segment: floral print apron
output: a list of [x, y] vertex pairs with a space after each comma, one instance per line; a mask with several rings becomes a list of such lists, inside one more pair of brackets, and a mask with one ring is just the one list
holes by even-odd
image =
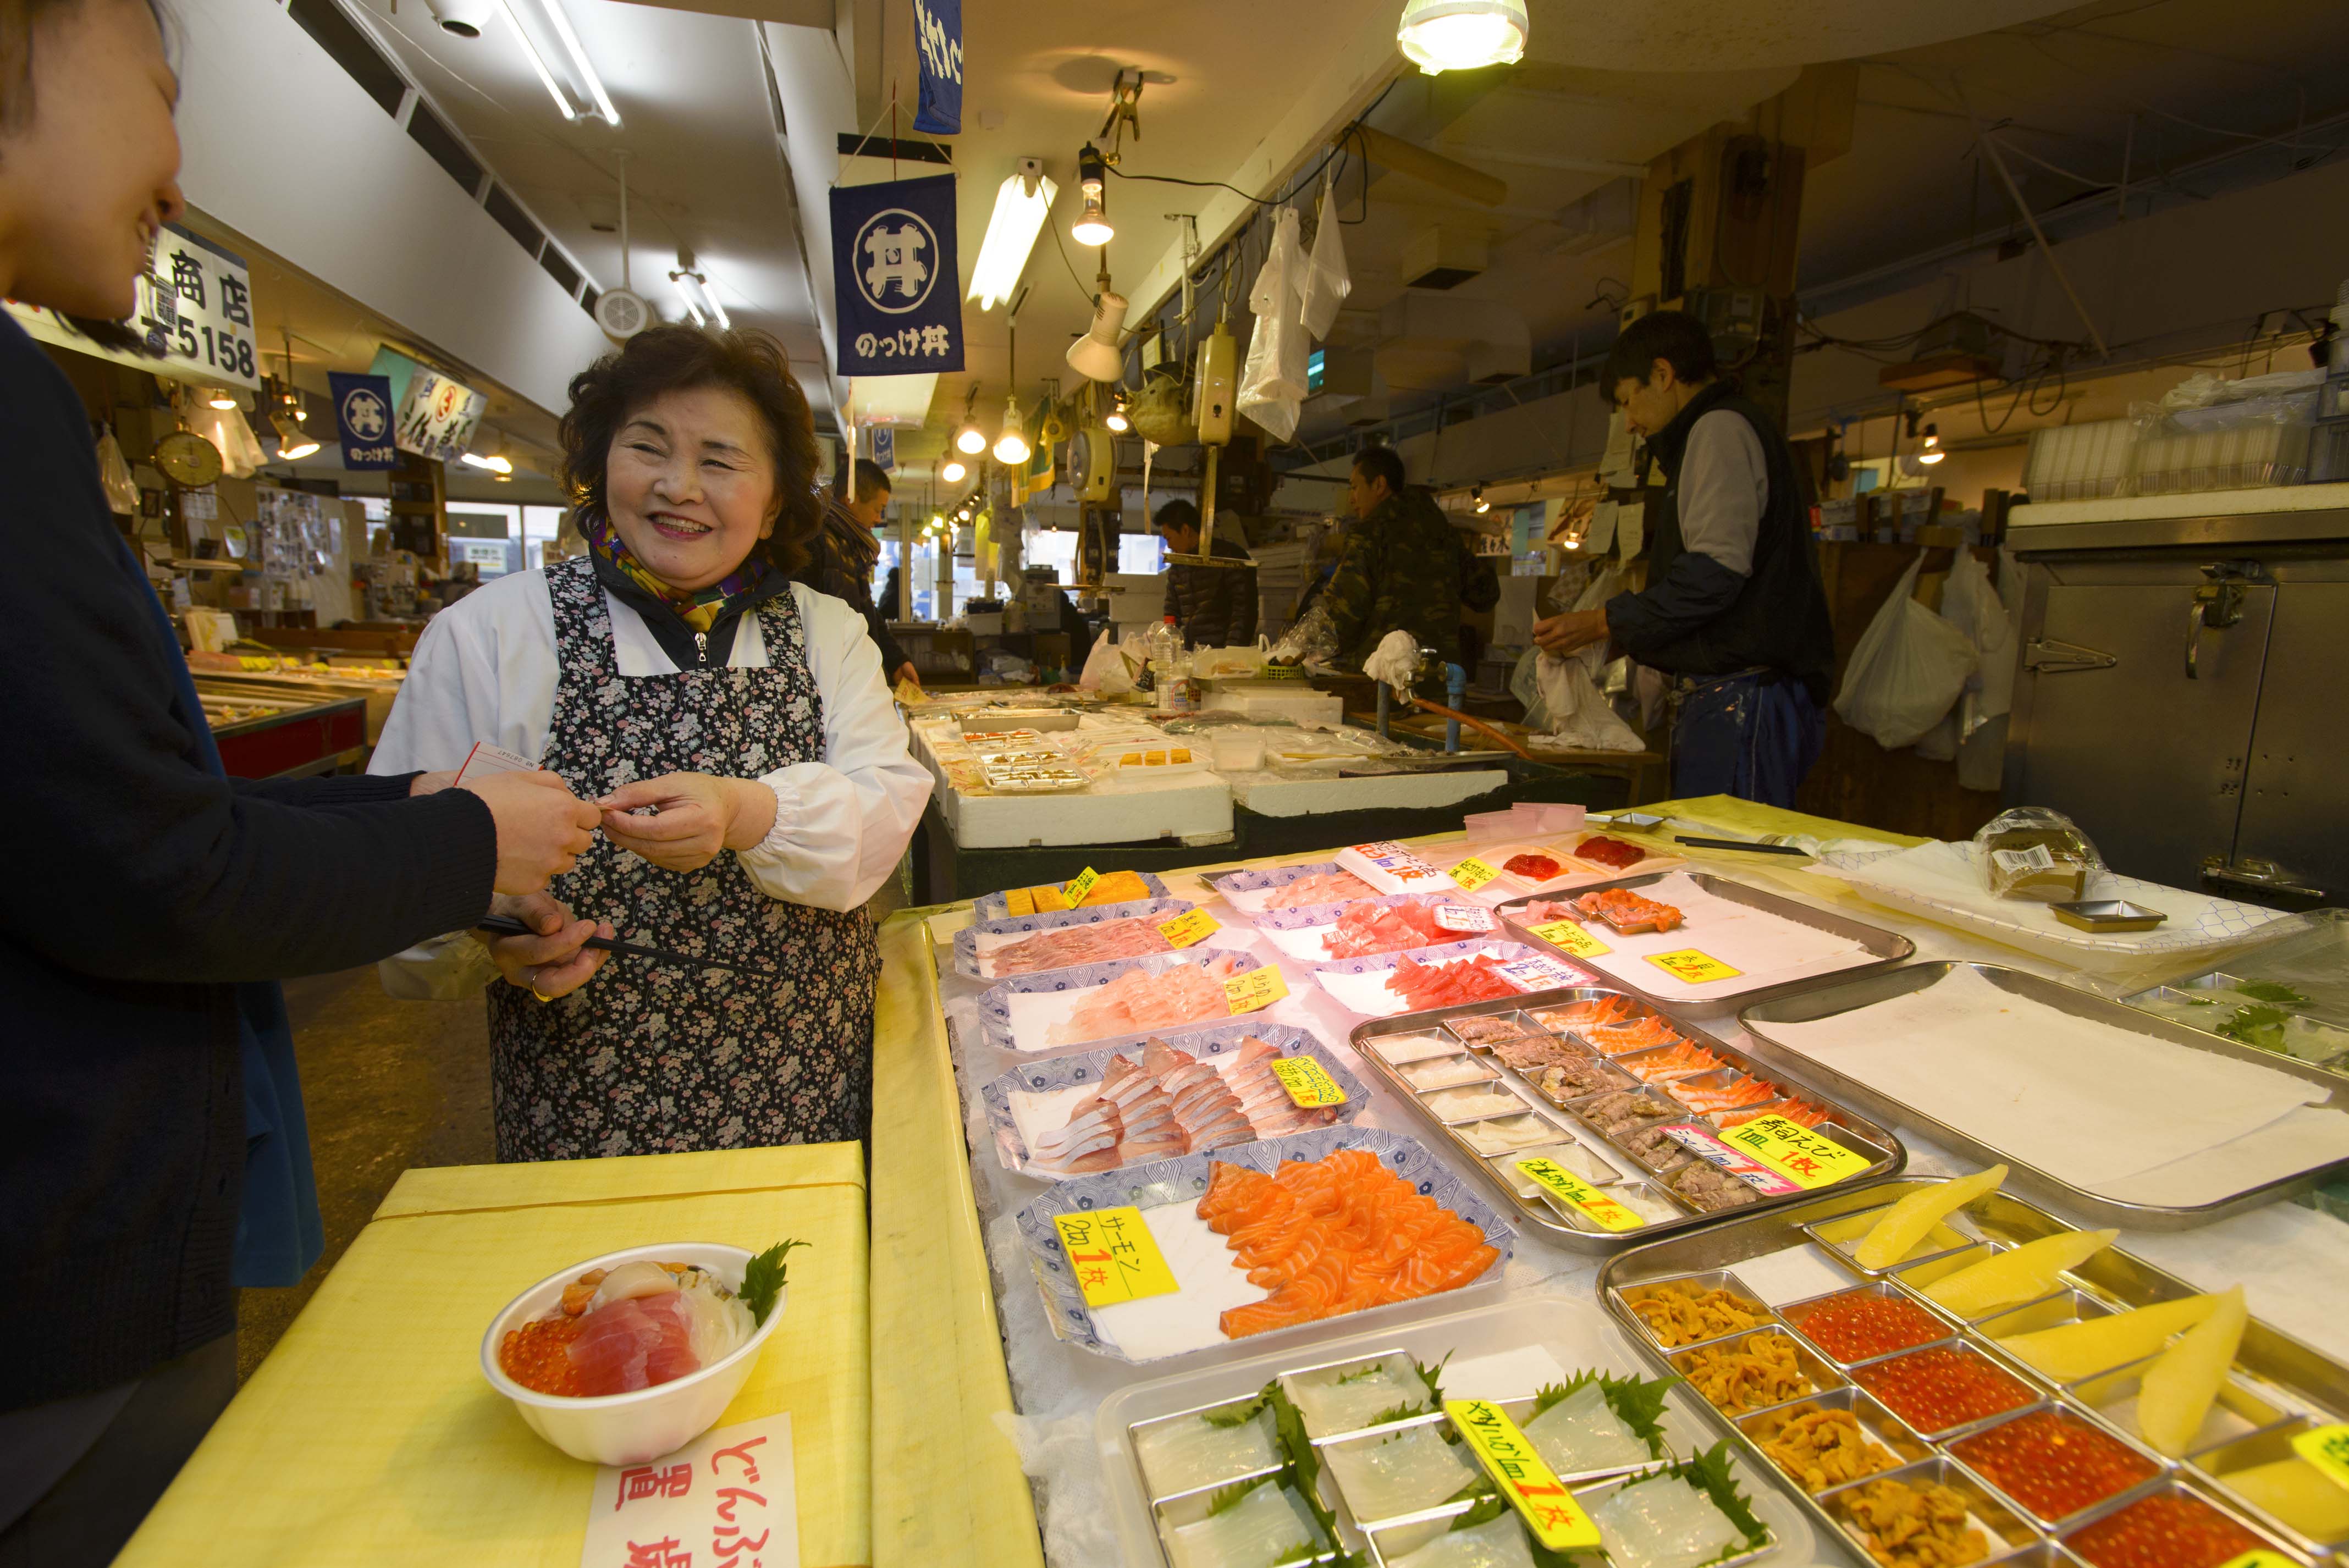
[[[770, 898], [727, 851], [694, 872], [669, 872], [615, 846], [602, 833], [549, 892], [580, 917], [611, 921], [620, 939], [743, 965], [743, 969], [698, 971], [615, 954], [584, 987], [549, 1004], [500, 978], [488, 987], [495, 1134], [501, 1161], [565, 1159], [864, 1139], [870, 1129], [873, 1016], [880, 960], [871, 922], [862, 909], [840, 913]], [[821, 697], [808, 665], [802, 618], [790, 591], [756, 608], [771, 668], [689, 668], [672, 675], [631, 679], [619, 675], [607, 602], [587, 559], [547, 569], [560, 672], [544, 766], [587, 799], [630, 781], [683, 770], [748, 779], [823, 757]]]

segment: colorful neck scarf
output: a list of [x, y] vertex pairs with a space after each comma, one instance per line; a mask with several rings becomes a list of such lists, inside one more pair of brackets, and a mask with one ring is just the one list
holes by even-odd
[[693, 630], [707, 634], [732, 599], [761, 585], [770, 568], [756, 549], [734, 572], [701, 590], [687, 591], [675, 588], [650, 571], [627, 548], [617, 531], [605, 516], [583, 511], [579, 519], [580, 529], [592, 552], [638, 586], [666, 603]]

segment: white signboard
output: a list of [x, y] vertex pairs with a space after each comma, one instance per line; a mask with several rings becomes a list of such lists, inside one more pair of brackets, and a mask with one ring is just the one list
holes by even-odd
[[411, 372], [393, 438], [399, 449], [444, 462], [454, 462], [466, 451], [487, 408], [487, 397], [421, 365]]
[[175, 227], [167, 227], [158, 237], [150, 273], [137, 280], [137, 306], [124, 324], [144, 338], [150, 356], [100, 346], [72, 323], [47, 307], [9, 301], [6, 307], [36, 339], [160, 375], [191, 382], [258, 388], [261, 372], [248, 270], [243, 260]]

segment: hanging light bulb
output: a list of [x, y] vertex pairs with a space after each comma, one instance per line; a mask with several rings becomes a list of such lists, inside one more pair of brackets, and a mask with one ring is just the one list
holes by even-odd
[[1917, 462], [1929, 465], [1939, 463], [1947, 456], [1947, 452], [1940, 447], [1937, 425], [1928, 424], [1925, 428], [1922, 449], [1917, 455]]
[[993, 455], [997, 461], [1010, 468], [1026, 464], [1031, 453], [1031, 448], [1023, 432], [1020, 415], [1015, 394], [1008, 399], [1004, 426], [993, 449]]
[[958, 459], [950, 458], [940, 469], [939, 477], [942, 481], [949, 484], [960, 482], [968, 474], [968, 466]]
[[1096, 247], [1105, 244], [1114, 236], [1114, 231], [1105, 216], [1105, 162], [1094, 146], [1088, 142], [1080, 153], [1080, 173], [1082, 211], [1071, 228], [1071, 236], [1081, 243]]
[[1398, 26], [1398, 43], [1402, 52], [1426, 74], [1512, 63], [1522, 57], [1529, 29], [1525, 0], [1407, 0]]
[[1122, 387], [1114, 396], [1112, 406], [1103, 421], [1106, 428], [1114, 433], [1126, 433], [1131, 428], [1126, 395]]
[[303, 428], [299, 421], [287, 414], [281, 413], [272, 416], [272, 422], [279, 437], [276, 457], [282, 460], [292, 461], [316, 452], [320, 448], [320, 442]]
[[1482, 485], [1478, 483], [1472, 488], [1472, 500], [1475, 511], [1479, 514], [1488, 513], [1492, 503], [1485, 497]]
[[207, 389], [206, 399], [207, 405], [213, 409], [222, 410], [234, 409], [239, 407], [238, 400], [232, 390], [224, 387], [214, 387]]
[[988, 444], [984, 434], [975, 421], [968, 419], [957, 434], [955, 443], [957, 450], [968, 456], [976, 456], [986, 450]]

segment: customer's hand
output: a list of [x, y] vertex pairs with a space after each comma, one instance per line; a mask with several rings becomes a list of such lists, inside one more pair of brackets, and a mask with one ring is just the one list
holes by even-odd
[[1591, 645], [1605, 642], [1610, 634], [1604, 609], [1569, 612], [1537, 622], [1533, 626], [1534, 640], [1542, 650], [1561, 657]]
[[[773, 790], [761, 780], [729, 779], [698, 772], [679, 772], [626, 784], [600, 799], [605, 833], [613, 843], [667, 870], [688, 872], [699, 869], [724, 850], [743, 850], [757, 845], [772, 827], [777, 804]], [[638, 808], [656, 807], [656, 814], [637, 815]]]
[[583, 986], [606, 961], [609, 953], [582, 945], [592, 936], [614, 937], [616, 929], [609, 923], [573, 918], [566, 906], [544, 893], [494, 900], [491, 913], [518, 918], [540, 934], [524, 936], [497, 936], [483, 933], [475, 934], [509, 985], [531, 990], [541, 1001], [551, 1001]]
[[595, 805], [577, 799], [559, 777], [545, 771], [517, 771], [489, 775], [457, 786], [481, 797], [492, 810], [496, 825], [497, 867], [492, 887], [497, 893], [518, 896], [541, 892], [552, 877], [569, 871], [589, 845], [602, 815]]
[[436, 793], [453, 786], [458, 779], [455, 771], [426, 771], [416, 774], [412, 779], [409, 793], [411, 798]]
[[910, 660], [900, 665], [892, 677], [892, 686], [902, 684], [910, 684], [918, 689], [921, 684], [916, 666]]

